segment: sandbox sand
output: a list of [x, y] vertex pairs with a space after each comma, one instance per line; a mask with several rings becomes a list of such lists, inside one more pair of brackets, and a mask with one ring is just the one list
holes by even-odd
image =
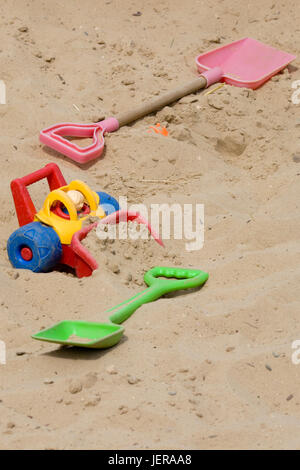
[[[1, 292], [0, 339], [7, 343], [7, 364], [0, 366], [0, 449], [109, 449], [300, 448], [300, 367], [291, 362], [291, 343], [300, 338], [300, 244], [299, 182], [300, 178], [299, 105], [292, 104], [292, 81], [300, 80], [299, 57], [290, 67], [256, 91], [225, 86], [208, 95], [204, 92], [184, 98], [176, 104], [106, 137], [106, 148], [103, 158], [83, 168], [45, 148], [38, 142], [39, 129], [60, 121], [89, 122], [124, 111], [196, 76], [195, 55], [248, 35], [291, 53], [299, 54], [300, 9], [298, 1], [249, 0], [245, 5], [238, 1], [90, 1], [2, 1], [0, 5], [0, 79], [6, 81], [7, 105], [0, 105], [2, 174], [0, 193]], [[82, 179], [94, 189], [128, 197], [129, 203], [205, 203], [205, 242], [202, 250], [186, 252], [184, 240], [167, 240], [165, 250], [153, 241], [118, 241], [105, 245], [92, 232], [86, 242], [101, 266], [91, 277], [80, 280], [61, 272], [42, 274], [14, 270], [7, 259], [6, 240], [18, 226], [9, 187], [10, 180], [29, 173], [53, 161], [59, 164], [67, 181]], [[113, 349], [102, 351], [62, 349], [53, 344], [34, 341], [30, 335], [63, 319], [107, 320], [104, 311], [143, 289], [143, 272], [154, 265], [193, 267], [208, 271], [211, 277], [202, 290], [164, 299], [143, 306], [125, 323], [125, 339]], [[31, 193], [38, 208], [48, 192], [45, 183], [32, 187]], [[147, 132], [157, 122], [168, 128], [169, 137]]]

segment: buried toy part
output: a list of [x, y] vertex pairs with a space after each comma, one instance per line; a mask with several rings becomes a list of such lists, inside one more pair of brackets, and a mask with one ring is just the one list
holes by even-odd
[[[81, 243], [92, 228], [96, 227], [99, 222], [110, 223], [117, 223], [121, 221], [135, 220], [139, 223], [145, 223], [152, 234], [151, 228], [147, 223], [138, 213], [129, 213], [120, 210], [119, 204], [113, 197], [106, 193], [92, 191], [84, 182], [77, 180], [67, 184], [57, 164], [51, 163], [41, 169], [22, 178], [15, 179], [11, 183], [11, 188], [20, 227], [9, 238], [7, 244], [8, 256], [12, 265], [19, 269], [26, 269], [36, 272], [47, 272], [59, 265], [65, 265], [74, 269], [77, 276], [82, 277], [90, 276], [98, 266], [97, 262], [89, 252]], [[27, 187], [45, 178], [47, 178], [50, 191], [44, 202], [42, 209], [37, 211], [30, 196]], [[99, 221], [84, 227], [83, 223], [90, 217], [96, 217]], [[157, 238], [153, 231], [155, 240]]]

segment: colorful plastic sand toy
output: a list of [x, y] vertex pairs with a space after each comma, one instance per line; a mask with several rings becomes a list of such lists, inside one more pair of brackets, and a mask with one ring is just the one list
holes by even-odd
[[[97, 262], [81, 242], [87, 235], [100, 221], [109, 223], [117, 223], [121, 221], [135, 220], [139, 223], [148, 223], [141, 218], [139, 213], [129, 213], [120, 210], [119, 204], [113, 197], [106, 193], [92, 191], [84, 182], [77, 180], [67, 184], [57, 164], [51, 163], [41, 169], [22, 178], [15, 179], [11, 183], [11, 188], [20, 227], [9, 238], [7, 244], [7, 251], [11, 264], [17, 269], [26, 269], [36, 272], [47, 272], [59, 265], [65, 265], [74, 269], [76, 274], [79, 278], [89, 276], [98, 268]], [[37, 211], [26, 187], [45, 178], [47, 178], [50, 191], [44, 202], [42, 209]], [[97, 217], [99, 221], [83, 226], [88, 217]], [[159, 238], [154, 234], [155, 239], [160, 242]], [[150, 225], [148, 229], [152, 233]]]
[[[101, 156], [104, 148], [104, 134], [116, 131], [121, 127], [130, 124], [143, 117], [157, 111], [187, 95], [198, 91], [220, 81], [235, 86], [256, 89], [294, 60], [295, 56], [276, 49], [251, 38], [245, 38], [226, 45], [223, 45], [215, 50], [203, 53], [196, 58], [197, 67], [201, 75], [189, 82], [158, 96], [152, 101], [142, 103], [136, 108], [132, 108], [115, 117], [110, 117], [99, 122], [87, 124], [76, 124], [67, 122], [54, 125], [40, 131], [40, 141], [60, 153], [79, 163], [84, 164]], [[84, 148], [77, 145], [75, 141], [71, 141], [66, 137], [75, 137], [92, 138], [92, 144]], [[167, 131], [157, 132], [165, 136]], [[158, 128], [153, 128], [156, 133]]]
[[161, 267], [157, 266], [146, 272], [144, 278], [148, 288], [135, 295], [129, 299], [106, 311], [109, 315], [109, 323], [104, 323], [81, 321], [64, 320], [32, 336], [35, 339], [48, 342], [56, 343], [61, 345], [100, 349], [112, 347], [119, 342], [124, 332], [124, 327], [119, 325], [126, 320], [141, 306], [146, 303], [154, 301], [167, 293], [200, 287], [208, 280], [209, 274], [201, 270], [191, 269]]

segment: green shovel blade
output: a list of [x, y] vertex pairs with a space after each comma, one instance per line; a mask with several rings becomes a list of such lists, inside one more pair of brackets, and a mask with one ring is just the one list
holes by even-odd
[[103, 323], [80, 321], [62, 321], [47, 329], [45, 329], [32, 336], [34, 339], [66, 345], [89, 348], [108, 348], [113, 346], [119, 342], [124, 332], [124, 327], [122, 326], [111, 323]]

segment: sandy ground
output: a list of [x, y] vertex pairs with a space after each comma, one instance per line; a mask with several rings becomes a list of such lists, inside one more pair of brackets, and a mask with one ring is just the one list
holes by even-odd
[[[240, 1], [90, 1], [44, 1], [0, 0], [0, 77], [7, 85], [7, 104], [0, 107], [2, 167], [0, 244], [1, 280], [0, 338], [7, 344], [7, 365], [0, 365], [0, 449], [122, 449], [300, 448], [300, 367], [291, 363], [291, 342], [300, 338], [300, 305], [299, 186], [300, 176], [299, 107], [291, 102], [293, 80], [300, 80], [299, 57], [292, 66], [255, 91], [224, 86], [212, 94], [198, 93], [107, 137], [104, 157], [83, 169], [39, 144], [39, 129], [59, 121], [90, 122], [122, 111], [197, 76], [194, 58], [200, 53], [249, 35], [291, 53], [299, 54], [300, 9], [298, 1], [249, 0], [242, 8]], [[81, 280], [63, 273], [35, 274], [10, 268], [5, 242], [18, 225], [8, 183], [53, 161], [59, 164], [67, 180], [82, 179], [93, 188], [128, 197], [129, 203], [205, 203], [205, 242], [202, 251], [187, 252], [183, 240], [168, 240], [164, 250], [152, 240], [119, 242], [104, 247], [93, 233], [87, 243], [101, 265], [92, 277]], [[126, 322], [126, 339], [109, 351], [67, 350], [32, 340], [29, 336], [56, 321], [69, 318], [107, 320], [101, 312], [141, 290], [143, 271], [158, 264], [200, 268], [211, 273], [208, 283], [199, 291], [145, 305]], [[38, 207], [47, 193], [45, 184], [33, 187], [31, 193]], [[160, 122], [168, 128], [169, 137], [148, 133], [149, 126]]]

